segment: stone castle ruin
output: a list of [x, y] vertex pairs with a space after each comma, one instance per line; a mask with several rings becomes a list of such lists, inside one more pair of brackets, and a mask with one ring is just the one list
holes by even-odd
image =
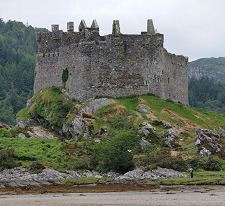
[[168, 53], [163, 47], [164, 38], [163, 34], [156, 33], [151, 19], [147, 21], [147, 31], [143, 32], [139, 35], [121, 34], [119, 21], [114, 19], [112, 27], [112, 34], [101, 36], [99, 33], [99, 27], [96, 20], [93, 20], [91, 27], [88, 27], [83, 19], [79, 24], [78, 32], [74, 32], [74, 22], [67, 22], [67, 32], [60, 31], [58, 25], [52, 25], [52, 32], [42, 33], [37, 33], [38, 50], [35, 73], [34, 93], [38, 92], [43, 88], [54, 86], [65, 87], [68, 92], [70, 97], [82, 101], [101, 96], [118, 97], [146, 94], [150, 93], [158, 96], [164, 99], [168, 99], [188, 105], [188, 59], [183, 56]]

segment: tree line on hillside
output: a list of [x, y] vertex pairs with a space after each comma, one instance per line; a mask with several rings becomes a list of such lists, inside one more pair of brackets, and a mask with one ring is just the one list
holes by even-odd
[[205, 76], [200, 79], [191, 78], [189, 81], [189, 103], [191, 107], [202, 108], [219, 112], [225, 114], [225, 84], [221, 83], [222, 82], [217, 82], [213, 79], [209, 78]]
[[25, 106], [27, 99], [31, 97], [33, 93], [34, 72], [35, 64], [35, 60], [37, 49], [37, 45], [36, 41], [35, 32], [43, 29], [34, 28], [31, 26], [26, 26], [21, 22], [11, 21], [5, 22], [0, 18], [0, 121], [10, 124], [15, 124], [15, 116], [18, 111]]

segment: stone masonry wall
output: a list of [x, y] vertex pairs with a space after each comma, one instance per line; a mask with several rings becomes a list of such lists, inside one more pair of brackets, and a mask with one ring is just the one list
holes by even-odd
[[54, 86], [64, 86], [62, 80], [62, 75], [64, 68], [70, 72], [65, 86], [68, 90], [71, 97], [81, 101], [85, 101], [98, 96], [102, 96], [119, 97], [152, 93], [164, 99], [168, 99], [188, 105], [188, 81], [187, 58], [168, 53], [163, 47], [163, 34], [158, 34], [126, 35], [120, 34], [114, 35], [100, 36], [96, 30], [88, 30], [81, 32], [65, 32], [59, 31], [37, 34], [38, 47], [37, 64], [36, 62], [34, 91], [35, 93], [39, 91], [43, 88]]

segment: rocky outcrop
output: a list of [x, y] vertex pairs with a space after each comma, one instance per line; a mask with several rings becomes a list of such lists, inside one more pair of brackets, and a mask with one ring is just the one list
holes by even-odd
[[3, 170], [0, 174], [0, 188], [4, 188], [7, 184], [8, 185], [12, 187], [18, 187], [32, 185], [40, 186], [41, 185], [62, 184], [61, 180], [69, 179], [74, 178], [93, 177], [97, 178], [108, 177], [115, 177], [119, 175], [119, 174], [112, 172], [107, 173], [102, 175], [99, 173], [95, 171], [86, 171], [82, 173], [77, 172], [75, 171], [71, 171], [59, 172], [55, 170], [51, 169], [48, 168], [43, 170], [41, 173], [37, 174], [32, 174], [26, 170], [27, 169], [20, 167], [16, 167], [18, 168]]
[[145, 171], [138, 169], [130, 171], [120, 176], [115, 178], [114, 183], [137, 183], [144, 180], [154, 180], [162, 178], [166, 178], [181, 177], [186, 177], [186, 175], [184, 173], [176, 171], [172, 169], [160, 168], [150, 171]]
[[25, 120], [21, 120], [17, 118], [16, 121], [16, 127], [22, 127], [22, 128], [33, 125], [37, 124], [37, 122], [33, 119]]
[[181, 137], [181, 134], [174, 128], [170, 128], [168, 131], [168, 135], [166, 140], [165, 143], [168, 147], [172, 148], [176, 147], [176, 146], [178, 143], [177, 139]]
[[221, 138], [224, 138], [225, 136], [225, 134], [222, 132], [216, 132], [218, 133], [211, 131], [213, 130], [207, 129], [203, 129], [201, 128], [196, 130], [196, 137], [195, 146], [197, 146], [200, 152], [200, 155], [204, 156], [208, 156], [212, 153], [217, 153], [221, 152], [222, 148], [222, 146], [220, 143]]
[[140, 103], [137, 107], [138, 110], [143, 113], [148, 113], [146, 114], [152, 113], [152, 112], [148, 106], [141, 104]]
[[150, 136], [149, 135], [154, 133], [154, 128], [151, 124], [147, 122], [143, 122], [141, 125], [140, 132], [146, 136]]
[[12, 127], [2, 122], [0, 122], [0, 129], [5, 128], [6, 129], [10, 129]]
[[163, 178], [177, 177], [186, 176], [186, 175], [180, 172], [171, 169], [161, 168], [156, 169], [151, 171], [145, 171], [138, 169], [130, 171], [122, 175], [114, 172], [110, 172], [103, 174], [101, 174], [95, 171], [91, 171], [87, 170], [82, 173], [74, 171], [59, 172], [55, 170], [49, 168], [45, 169], [40, 173], [36, 174], [32, 174], [26, 169], [22, 167], [18, 167], [16, 168], [3, 170], [0, 174], [0, 188], [4, 188], [7, 185], [14, 187], [21, 187], [31, 185], [39, 186], [42, 185], [62, 184], [61, 180], [72, 179], [83, 178], [88, 177], [101, 178], [105, 177], [114, 179], [109, 183], [138, 183], [144, 180], [154, 180], [158, 179]]
[[66, 124], [63, 125], [62, 129], [62, 133], [67, 136], [71, 136], [72, 138], [76, 139], [81, 135], [83, 135], [84, 138], [88, 138], [91, 135], [89, 127], [91, 121], [95, 120], [96, 118], [92, 115], [97, 112], [97, 110], [102, 108], [108, 105], [113, 103], [114, 102], [110, 99], [106, 98], [102, 98], [98, 99], [95, 99], [90, 101], [82, 107], [81, 105], [77, 105], [76, 108], [78, 109], [78, 113], [76, 117], [73, 118], [71, 127]]
[[102, 108], [108, 105], [113, 103], [114, 102], [110, 99], [106, 98], [102, 98], [98, 99], [95, 99], [88, 102], [87, 105], [86, 105], [81, 109], [79, 113], [81, 114], [85, 112], [86, 113], [92, 113], [92, 114], [97, 112], [97, 110]]

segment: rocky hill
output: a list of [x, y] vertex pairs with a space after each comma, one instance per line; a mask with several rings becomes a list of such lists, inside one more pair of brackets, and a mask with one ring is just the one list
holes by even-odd
[[27, 107], [21, 110], [17, 115], [17, 127], [11, 128], [1, 124], [0, 133], [0, 168], [4, 171], [0, 173], [0, 187], [11, 185], [12, 187], [29, 185], [33, 186], [65, 183], [72, 184], [104, 183], [108, 182], [115, 183], [136, 183], [157, 181], [162, 178], [185, 176], [184, 172], [191, 168], [205, 170], [222, 170], [225, 166], [225, 116], [215, 112], [198, 109], [192, 109], [184, 105], [164, 100], [152, 95], [146, 95], [123, 98], [96, 98], [85, 103], [81, 103], [69, 98], [66, 90], [55, 87], [47, 88], [36, 94], [27, 102]]
[[[177, 104], [171, 101], [165, 101], [155, 96], [149, 95], [136, 96], [127, 98], [103, 98], [95, 99], [84, 104], [75, 101], [69, 98], [66, 91], [56, 87], [44, 89], [28, 101], [28, 106], [19, 112], [17, 116], [17, 123], [20, 128], [9, 130], [12, 136], [22, 138], [22, 141], [43, 141], [44, 146], [47, 140], [57, 145], [63, 153], [57, 157], [50, 153], [49, 158], [54, 156], [55, 161], [51, 161], [54, 168], [75, 169], [93, 169], [106, 172], [107, 171], [126, 172], [133, 168], [152, 169], [158, 166], [184, 171], [195, 162], [207, 164], [208, 157], [214, 158], [223, 164], [225, 142], [224, 137], [225, 120], [224, 115], [214, 112], [198, 109], [199, 110], [192, 109], [181, 104]], [[48, 158], [42, 158], [39, 153], [37, 157], [33, 156], [27, 159], [38, 161], [45, 165], [49, 165]], [[49, 145], [49, 149], [44, 149], [44, 155], [53, 151], [54, 146]], [[61, 162], [68, 162], [65, 167]], [[117, 157], [116, 163], [111, 160]], [[48, 132], [54, 132], [51, 136]], [[122, 155], [117, 156], [118, 152]], [[35, 137], [37, 140], [30, 138]]]
[[210, 78], [212, 78], [217, 81], [224, 82], [225, 82], [225, 57], [221, 57], [217, 58], [203, 58], [193, 61], [189, 63], [189, 78], [193, 77], [197, 79], [199, 79], [204, 76], [206, 76]]

